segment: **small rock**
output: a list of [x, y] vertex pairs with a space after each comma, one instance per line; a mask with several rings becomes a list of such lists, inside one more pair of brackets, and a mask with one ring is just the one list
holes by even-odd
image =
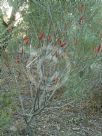
[[57, 130], [60, 130], [60, 125], [57, 125]]
[[10, 129], [10, 131], [16, 132], [17, 130], [18, 129], [14, 126], [11, 126]]
[[38, 130], [41, 130], [41, 128], [38, 128]]
[[81, 129], [77, 127], [76, 128], [72, 128], [72, 130], [77, 131], [79, 131]]

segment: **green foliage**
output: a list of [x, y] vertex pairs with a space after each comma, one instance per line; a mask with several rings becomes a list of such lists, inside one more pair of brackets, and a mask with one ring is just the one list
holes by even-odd
[[[27, 82], [24, 76], [26, 69], [23, 65], [26, 61], [26, 59], [29, 55], [29, 52], [34, 53], [35, 47], [38, 48], [42, 47], [43, 43], [38, 37], [41, 32], [44, 32], [46, 38], [51, 35], [52, 41], [51, 45], [54, 45], [60, 48], [56, 43], [56, 40], [59, 38], [67, 43], [67, 47], [65, 49], [66, 53], [68, 57], [68, 62], [70, 61], [71, 65], [71, 69], [69, 78], [65, 85], [65, 92], [64, 99], [65, 97], [70, 101], [76, 103], [82, 100], [88, 100], [88, 105], [84, 108], [89, 107], [95, 108], [95, 106], [99, 108], [102, 106], [102, 92], [97, 88], [102, 88], [102, 29], [102, 2], [94, 0], [35, 0], [8, 0], [9, 5], [13, 7], [12, 15], [15, 15], [18, 11], [21, 15], [22, 21], [17, 24], [11, 33], [11, 37], [6, 39], [7, 45], [7, 50], [10, 58], [11, 64], [11, 71], [15, 72], [15, 70], [19, 74], [17, 83], [19, 87], [26, 88], [24, 92], [22, 91], [25, 95], [29, 95], [26, 91], [30, 90], [25, 85]], [[16, 112], [17, 104], [15, 101], [16, 94], [15, 90], [11, 90], [7, 92], [2, 92], [2, 94], [0, 89], [0, 130], [1, 132], [8, 127], [12, 119], [12, 112]], [[3, 16], [0, 12], [0, 48], [4, 42], [7, 36], [10, 34], [7, 29], [3, 23]], [[81, 118], [71, 118], [67, 121], [74, 124], [80, 123]], [[16, 56], [22, 60], [21, 65], [15, 64], [15, 60]], [[24, 44], [24, 38], [25, 34], [29, 39], [29, 44]], [[20, 56], [21, 55], [17, 56], [19, 52], [21, 48], [24, 49], [24, 54]], [[27, 111], [31, 105], [29, 107], [29, 100], [26, 107]], [[97, 52], [96, 47], [100, 47], [101, 44], [101, 48]], [[0, 64], [2, 62], [1, 58], [4, 59], [1, 56], [0, 60]], [[64, 62], [60, 62], [62, 66]], [[33, 45], [31, 50], [30, 45]], [[20, 88], [18, 93], [21, 91]], [[24, 104], [26, 105], [27, 100]], [[63, 71], [63, 68], [60, 70]], [[46, 43], [48, 42], [46, 39]], [[23, 78], [19, 77], [22, 76]]]
[[10, 126], [9, 125], [11, 119], [8, 113], [4, 111], [2, 112], [0, 112], [0, 130], [1, 128], [0, 132], [1, 131], [6, 128]]
[[[20, 12], [24, 21], [15, 26], [11, 37], [8, 41], [8, 48], [7, 46], [8, 51], [14, 58], [19, 51], [20, 47], [24, 47], [26, 53], [28, 54], [30, 49], [29, 45], [25, 45], [23, 41], [23, 36], [26, 35], [29, 37], [31, 46], [38, 48], [42, 46], [42, 42], [38, 38], [39, 33], [44, 32], [46, 36], [52, 35], [53, 40], [52, 44], [55, 44], [55, 40], [59, 38], [66, 41], [67, 45], [66, 49], [65, 49], [71, 63], [71, 71], [70, 76], [66, 85], [66, 90], [65, 95], [69, 100], [74, 102], [82, 100], [92, 93], [94, 86], [97, 89], [102, 83], [102, 48], [100, 52], [96, 50], [96, 47], [102, 46], [102, 1], [90, 0], [53, 0], [30, 0], [26, 1], [18, 0], [10, 0], [9, 3], [14, 9], [13, 13]], [[2, 101], [4, 107], [11, 107], [13, 101], [10, 99], [9, 95], [4, 94], [0, 96], [0, 101]], [[5, 126], [9, 121], [10, 117], [9, 117], [8, 113], [6, 113], [4, 109], [0, 109], [1, 119], [1, 126]], [[7, 36], [1, 34], [7, 30], [2, 23], [2, 15], [0, 15], [0, 42], [2, 42], [2, 39]], [[19, 9], [23, 8], [23, 10]]]
[[0, 97], [0, 130], [1, 132], [5, 129], [9, 127], [10, 123], [12, 120], [12, 113], [16, 111], [16, 108], [14, 104], [15, 104], [15, 99], [16, 93], [13, 89], [13, 91], [3, 92], [1, 92]]
[[[22, 35], [24, 34], [29, 36], [32, 46], [40, 47], [39, 46], [39, 42], [38, 35], [41, 31], [45, 32], [46, 36], [50, 35], [54, 35], [53, 38], [55, 40], [59, 37], [67, 41], [68, 45], [67, 49], [67, 53], [72, 64], [72, 72], [70, 77], [70, 81], [66, 84], [68, 84], [68, 92], [70, 92], [71, 90], [72, 95], [76, 95], [80, 97], [80, 93], [82, 96], [84, 92], [85, 95], [85, 91], [91, 88], [93, 84], [91, 83], [94, 82], [94, 84], [96, 80], [101, 81], [101, 78], [99, 78], [99, 75], [101, 75], [101, 71], [99, 69], [98, 75], [94, 73], [93, 77], [93, 72], [91, 68], [91, 66], [99, 60], [99, 58], [101, 62], [102, 55], [101, 53], [95, 54], [94, 50], [100, 43], [101, 45], [101, 37], [102, 19], [101, 21], [102, 16], [101, 9], [102, 11], [101, 2], [102, 1], [90, 0], [81, 0], [83, 1], [76, 0], [66, 1], [68, 0], [63, 1], [63, 0], [56, 1], [52, 0], [47, 0], [42, 1], [30, 0], [28, 2], [20, 1], [15, 1], [9, 0], [9, 4], [15, 8], [15, 12], [19, 11], [23, 18], [23, 22], [16, 27], [15, 28], [12, 33], [12, 39], [10, 39], [8, 48], [11, 53], [11, 54], [15, 54], [19, 49], [20, 46], [24, 46], [23, 43]], [[29, 46], [24, 48], [29, 51]], [[28, 8], [24, 8], [24, 4], [28, 6]], [[23, 10], [21, 12], [20, 9], [22, 6]], [[3, 27], [0, 27], [2, 32]], [[62, 36], [63, 31], [64, 32], [64, 36]], [[86, 88], [87, 85], [89, 85], [87, 89]]]

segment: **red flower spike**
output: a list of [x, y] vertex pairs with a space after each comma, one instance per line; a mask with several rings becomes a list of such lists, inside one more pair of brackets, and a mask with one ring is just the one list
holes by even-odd
[[61, 45], [59, 46], [61, 47], [65, 47], [67, 43], [63, 41], [59, 38], [57, 40], [57, 44]]
[[64, 41], [61, 45], [61, 47], [65, 47], [67, 43], [65, 42]]
[[16, 60], [16, 64], [19, 64], [20, 62], [19, 57], [17, 57]]
[[26, 45], [29, 44], [30, 39], [28, 38], [30, 37], [26, 36], [23, 38], [24, 45], [25, 43]]
[[57, 44], [61, 45], [62, 43], [62, 41], [59, 37], [57, 40]]
[[40, 41], [44, 41], [45, 39], [45, 33], [43, 32], [41, 32], [38, 37]]
[[84, 23], [83, 22], [84, 17], [82, 15], [79, 20], [79, 23], [80, 25]]
[[98, 53], [102, 51], [102, 44], [100, 45], [95, 48], [95, 52]]

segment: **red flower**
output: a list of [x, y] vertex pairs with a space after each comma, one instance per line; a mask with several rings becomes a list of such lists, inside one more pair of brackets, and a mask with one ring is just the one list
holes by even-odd
[[79, 20], [79, 23], [80, 25], [84, 23], [83, 22], [84, 17], [82, 15]]
[[101, 44], [95, 48], [95, 52], [97, 53], [102, 52], [102, 44]]
[[45, 33], [43, 32], [41, 32], [38, 37], [40, 41], [44, 41], [45, 39]]
[[65, 47], [67, 43], [65, 42], [64, 41], [61, 45], [61, 47]]
[[66, 46], [66, 42], [62, 41], [59, 37], [57, 40], [57, 44], [61, 45], [59, 46], [61, 47], [65, 47]]
[[20, 62], [20, 61], [19, 57], [16, 57], [16, 64], [19, 64]]
[[62, 43], [62, 41], [59, 37], [57, 40], [57, 44], [61, 45]]
[[24, 44], [29, 44], [29, 42], [30, 40], [28, 36], [25, 36], [23, 39]]

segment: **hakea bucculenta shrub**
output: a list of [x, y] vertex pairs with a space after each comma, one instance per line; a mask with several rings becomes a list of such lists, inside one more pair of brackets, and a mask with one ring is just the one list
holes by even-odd
[[[48, 36], [46, 37], [44, 32], [41, 32], [38, 36], [39, 44], [41, 44], [41, 47], [37, 48], [32, 47], [29, 36], [24, 36], [22, 40], [23, 40], [23, 46], [19, 48], [18, 53], [16, 57], [14, 62], [16, 66], [13, 67], [14, 75], [17, 87], [19, 91], [20, 106], [18, 112], [24, 119], [28, 128], [30, 125], [34, 117], [40, 113], [50, 102], [57, 89], [58, 89], [64, 85], [68, 79], [70, 75], [71, 67], [70, 59], [68, 55], [67, 56], [66, 47], [68, 46], [66, 42], [60, 38], [56, 38], [54, 41], [52, 36]], [[22, 90], [22, 84], [23, 84], [30, 86], [24, 90], [23, 88]], [[30, 50], [28, 51], [27, 49], [26, 51], [26, 47]], [[25, 57], [27, 61], [24, 61]], [[22, 61], [22, 57], [23, 58], [23, 64]], [[26, 80], [27, 81], [23, 82], [22, 81]], [[27, 101], [25, 100], [26, 98], [27, 96]]]

